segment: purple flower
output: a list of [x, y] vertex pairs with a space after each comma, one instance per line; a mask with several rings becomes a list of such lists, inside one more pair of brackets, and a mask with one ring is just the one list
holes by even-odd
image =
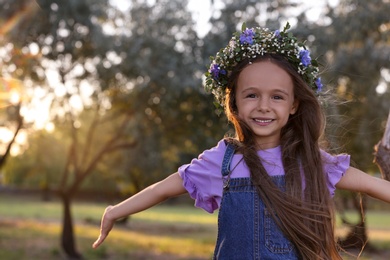
[[317, 92], [321, 92], [323, 85], [321, 81], [321, 78], [319, 77], [315, 79], [315, 83], [317, 87]]
[[252, 30], [254, 29], [246, 29], [245, 32], [244, 30], [240, 36], [240, 43], [243, 44], [248, 43], [246, 44], [252, 45], [253, 43], [253, 39], [255, 35], [254, 31]]
[[274, 35], [278, 38], [280, 38], [280, 30], [275, 30]]
[[212, 75], [212, 77], [216, 80], [218, 80], [220, 74], [225, 75], [226, 75], [226, 71], [225, 70], [221, 70], [219, 65], [217, 64], [212, 64], [212, 66], [211, 66], [209, 71]]
[[302, 64], [306, 67], [311, 64], [311, 59], [309, 50], [302, 50], [299, 52], [299, 56]]

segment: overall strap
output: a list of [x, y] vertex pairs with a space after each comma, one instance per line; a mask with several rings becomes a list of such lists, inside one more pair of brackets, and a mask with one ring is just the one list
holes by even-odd
[[227, 145], [222, 164], [221, 172], [223, 177], [228, 177], [230, 173], [230, 166], [233, 156], [235, 152], [235, 147], [234, 145], [230, 143], [225, 141], [226, 146]]

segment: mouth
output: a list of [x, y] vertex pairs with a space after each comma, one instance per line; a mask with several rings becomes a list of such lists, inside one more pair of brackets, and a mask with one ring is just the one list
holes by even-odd
[[254, 119], [255, 122], [262, 123], [270, 123], [274, 120], [272, 119]]
[[253, 118], [254, 121], [258, 123], [270, 123], [275, 120], [273, 119], [265, 119], [257, 118]]
[[270, 124], [275, 120], [273, 119], [264, 119], [254, 118], [253, 121], [257, 124], [263, 126], [265, 126]]

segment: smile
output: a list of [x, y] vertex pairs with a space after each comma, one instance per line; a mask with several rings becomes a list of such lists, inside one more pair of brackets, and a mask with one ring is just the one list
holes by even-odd
[[274, 120], [272, 119], [254, 119], [255, 122], [262, 123], [270, 123]]

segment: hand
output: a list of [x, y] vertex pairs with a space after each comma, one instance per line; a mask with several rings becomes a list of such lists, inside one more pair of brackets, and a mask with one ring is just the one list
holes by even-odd
[[111, 209], [114, 206], [108, 206], [105, 210], [101, 221], [100, 234], [97, 240], [93, 243], [92, 247], [95, 249], [101, 245], [106, 238], [113, 227], [115, 222], [115, 220], [109, 218], [108, 213]]

